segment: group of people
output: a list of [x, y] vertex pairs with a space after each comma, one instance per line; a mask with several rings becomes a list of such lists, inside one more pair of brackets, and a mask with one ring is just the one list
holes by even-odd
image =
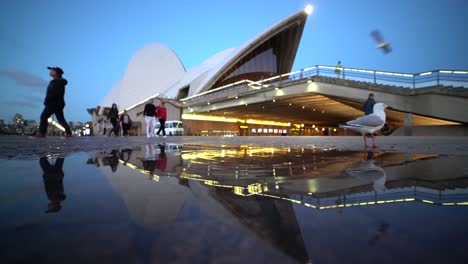
[[[112, 129], [109, 133], [110, 136], [113, 132], [116, 137], [120, 134], [120, 127], [122, 127], [123, 132], [123, 136], [128, 136], [128, 131], [129, 131], [131, 127], [133, 122], [128, 114], [127, 110], [123, 110], [125, 111], [119, 116], [118, 106], [114, 103], [109, 111], [108, 115], [107, 116], [107, 120], [110, 120], [111, 123], [113, 128]], [[104, 128], [104, 136], [106, 133], [106, 128]]]
[[[163, 102], [158, 106], [154, 106], [154, 99], [151, 98], [145, 106], [143, 112], [137, 113], [137, 117], [138, 116], [143, 113], [145, 118], [146, 128], [146, 133], [147, 137], [160, 136], [161, 132], [164, 137], [166, 137], [165, 127], [165, 123], [167, 116], [167, 111]], [[107, 118], [111, 123], [113, 127], [109, 134], [109, 135], [113, 132], [116, 137], [120, 134], [120, 127], [122, 127], [123, 132], [123, 136], [128, 136], [128, 132], [131, 127], [133, 122], [128, 114], [126, 109], [119, 117], [119, 112], [116, 104], [114, 103], [108, 113]], [[157, 121], [159, 121], [160, 126], [157, 132], [155, 133]], [[104, 135], [107, 133], [104, 129]]]
[[[154, 104], [154, 100], [151, 98], [147, 103], [144, 108], [143, 112], [138, 113], [137, 116], [143, 113], [145, 117], [146, 129], [146, 133], [147, 137], [151, 137], [160, 136], [161, 131], [164, 137], [166, 137], [165, 126], [167, 115], [167, 111], [163, 103], [156, 107]], [[157, 124], [158, 119], [160, 126], [156, 133], [154, 132]]]

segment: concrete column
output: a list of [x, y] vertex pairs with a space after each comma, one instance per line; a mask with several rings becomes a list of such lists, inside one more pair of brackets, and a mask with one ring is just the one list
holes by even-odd
[[412, 136], [412, 113], [405, 113], [404, 118], [404, 135], [407, 136]]

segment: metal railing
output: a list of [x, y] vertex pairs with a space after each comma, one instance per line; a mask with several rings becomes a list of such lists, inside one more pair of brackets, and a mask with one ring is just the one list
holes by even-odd
[[336, 67], [332, 66], [317, 65], [311, 67], [280, 75], [273, 76], [259, 81], [244, 80], [206, 91], [180, 100], [185, 103], [196, 104], [201, 101], [206, 102], [214, 101], [231, 97], [234, 98], [242, 94], [253, 92], [266, 88], [275, 88], [280, 87], [292, 82], [311, 79], [317, 77], [330, 77], [339, 79], [363, 82], [373, 84], [395, 86], [403, 88], [413, 89], [436, 86], [455, 87], [461, 87], [468, 88], [468, 71], [456, 70], [437, 70], [413, 74], [353, 68], [340, 67], [338, 72]]

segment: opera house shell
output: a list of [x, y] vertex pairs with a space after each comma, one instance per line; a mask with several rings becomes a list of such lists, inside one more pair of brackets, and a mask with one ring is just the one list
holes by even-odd
[[[227, 49], [212, 56], [199, 65], [187, 71], [178, 56], [167, 46], [157, 43], [148, 44], [138, 50], [131, 60], [123, 76], [112, 88], [96, 109], [96, 114], [102, 115], [104, 107], [109, 107], [115, 102], [120, 110], [126, 109], [130, 111], [144, 104], [148, 99], [157, 97], [166, 98], [175, 102], [186, 97], [196, 95], [205, 91], [243, 80], [257, 81], [271, 76], [290, 72], [294, 61], [308, 15], [306, 11], [302, 10], [288, 17], [249, 40], [239, 47]], [[88, 109], [89, 114], [93, 113], [95, 109]]]

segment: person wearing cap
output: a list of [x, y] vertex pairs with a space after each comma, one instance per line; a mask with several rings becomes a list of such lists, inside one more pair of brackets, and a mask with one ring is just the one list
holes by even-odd
[[40, 119], [40, 123], [39, 132], [36, 136], [41, 138], [46, 136], [48, 123], [48, 119], [51, 115], [55, 114], [57, 120], [60, 124], [65, 130], [67, 137], [71, 137], [72, 133], [66, 120], [65, 119], [63, 111], [65, 104], [64, 98], [65, 92], [65, 87], [68, 83], [66, 79], [62, 78], [62, 76], [64, 73], [62, 69], [58, 67], [47, 67], [50, 71], [50, 75], [53, 79], [49, 83], [47, 89], [46, 96], [44, 102], [45, 107], [41, 115]]

